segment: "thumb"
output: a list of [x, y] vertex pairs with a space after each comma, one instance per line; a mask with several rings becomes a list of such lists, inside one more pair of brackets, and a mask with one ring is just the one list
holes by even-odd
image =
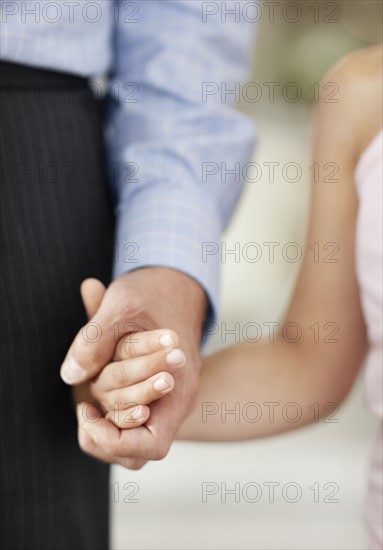
[[[92, 319], [96, 314], [98, 312], [106, 292], [106, 289], [102, 282], [96, 279], [90, 278], [83, 281], [81, 285], [81, 295], [88, 318], [88, 319]], [[77, 379], [82, 379], [90, 376], [86, 376], [86, 372], [73, 357], [73, 350], [75, 343], [73, 343], [61, 368], [61, 378], [67, 383], [72, 384]], [[84, 341], [80, 331], [75, 340], [75, 342], [83, 342]]]
[[118, 319], [117, 332], [120, 321], [124, 320], [121, 315], [126, 313], [121, 304], [121, 294], [120, 287], [116, 290], [111, 284], [106, 290], [100, 281], [93, 279], [88, 279], [81, 285], [81, 293], [87, 313], [90, 318], [88, 323], [81, 328], [74, 339], [61, 366], [60, 374], [63, 381], [70, 385], [76, 385], [94, 377], [112, 360], [116, 344], [116, 324]]
[[96, 313], [100, 306], [105, 293], [106, 289], [102, 282], [94, 278], [90, 278], [83, 281], [81, 285], [81, 294], [83, 302], [88, 318], [91, 319]]

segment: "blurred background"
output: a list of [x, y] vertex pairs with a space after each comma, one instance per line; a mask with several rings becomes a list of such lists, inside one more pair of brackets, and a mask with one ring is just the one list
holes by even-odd
[[[274, 549], [363, 549], [366, 543], [362, 518], [369, 455], [377, 432], [377, 421], [365, 408], [362, 385], [359, 379], [352, 393], [334, 417], [339, 422], [329, 423], [320, 422], [283, 436], [251, 442], [224, 444], [175, 443], [168, 457], [162, 462], [149, 464], [140, 472], [130, 472], [117, 467], [113, 469], [112, 492], [112, 548], [116, 550], [137, 549]], [[273, 264], [268, 261], [266, 250], [258, 263], [236, 262], [232, 254], [223, 265], [222, 306], [221, 320], [228, 329], [251, 322], [263, 323], [280, 320], [289, 301], [300, 264], [285, 261], [280, 251], [284, 243], [293, 242], [303, 245], [307, 223], [310, 188], [310, 112], [315, 101], [316, 87], [329, 67], [348, 52], [379, 42], [382, 37], [382, 4], [380, 0], [311, 1], [289, 2], [280, 0], [274, 3], [274, 20], [270, 21], [270, 9], [264, 4], [254, 48], [254, 62], [249, 81], [261, 84], [262, 96], [258, 102], [243, 101], [240, 107], [256, 121], [259, 139], [253, 160], [260, 168], [261, 178], [255, 183], [248, 183], [232, 222], [224, 237], [229, 249], [254, 241], [260, 244], [272, 241], [281, 243]], [[226, 503], [221, 501], [221, 491], [202, 502], [202, 483], [226, 483], [227, 489], [234, 489], [235, 484], [258, 483], [263, 490], [259, 502], [251, 503], [228, 494]], [[288, 163], [297, 163], [302, 169], [302, 176], [295, 183], [293, 171], [286, 179], [283, 169]], [[220, 330], [209, 345], [210, 350], [233, 343], [236, 336], [227, 337], [225, 344]], [[301, 499], [294, 503], [294, 487], [284, 495], [284, 486], [291, 482], [302, 489]], [[270, 101], [269, 89], [264, 82], [277, 82], [274, 101]], [[267, 482], [276, 482], [274, 503], [269, 498]], [[269, 181], [269, 162], [277, 162], [274, 182]], [[296, 83], [296, 88], [282, 89], [289, 82]], [[299, 100], [293, 90], [301, 90]]]

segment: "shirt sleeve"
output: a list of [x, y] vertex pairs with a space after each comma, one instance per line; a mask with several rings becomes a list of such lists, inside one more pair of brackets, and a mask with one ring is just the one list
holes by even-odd
[[[252, 121], [235, 109], [240, 99], [240, 84], [246, 76], [251, 57], [254, 25], [235, 15], [211, 14], [222, 2], [209, 2], [169, 0], [144, 1], [120, 2], [119, 13], [115, 11], [114, 64], [110, 77], [108, 100], [109, 125], [107, 134], [109, 175], [115, 198], [117, 219], [114, 276], [118, 277], [134, 269], [150, 266], [166, 266], [183, 272], [194, 278], [204, 288], [210, 303], [209, 322], [214, 321], [218, 312], [219, 300], [220, 242], [222, 232], [235, 206], [242, 187], [242, 170], [253, 153], [255, 133]], [[240, 2], [223, 2], [227, 12]], [[125, 9], [128, 4], [135, 7], [135, 12]]]

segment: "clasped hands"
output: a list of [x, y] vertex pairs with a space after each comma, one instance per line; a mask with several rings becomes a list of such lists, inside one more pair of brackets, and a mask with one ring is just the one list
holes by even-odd
[[206, 306], [205, 294], [199, 284], [186, 275], [171, 269], [154, 267], [141, 269], [128, 274], [113, 282], [107, 289], [96, 279], [88, 279], [82, 284], [81, 293], [90, 322], [79, 331], [71, 346], [61, 369], [61, 376], [65, 382], [72, 385], [78, 420], [78, 439], [81, 449], [99, 460], [133, 469], [139, 469], [149, 460], [158, 460], [165, 457], [182, 421], [190, 410], [197, 388], [201, 362], [199, 354], [202, 327]]

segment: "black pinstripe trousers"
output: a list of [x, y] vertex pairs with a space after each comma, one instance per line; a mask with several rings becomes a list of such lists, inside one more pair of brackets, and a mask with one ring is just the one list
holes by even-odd
[[106, 549], [108, 545], [108, 466], [90, 458], [80, 451], [77, 443], [75, 414], [70, 389], [59, 378], [60, 366], [73, 337], [86, 320], [79, 292], [80, 283], [85, 277], [94, 276], [108, 284], [112, 265], [113, 216], [103, 165], [102, 106], [90, 95], [85, 79], [1, 62], [0, 92], [0, 336], [0, 546], [3, 550]]

